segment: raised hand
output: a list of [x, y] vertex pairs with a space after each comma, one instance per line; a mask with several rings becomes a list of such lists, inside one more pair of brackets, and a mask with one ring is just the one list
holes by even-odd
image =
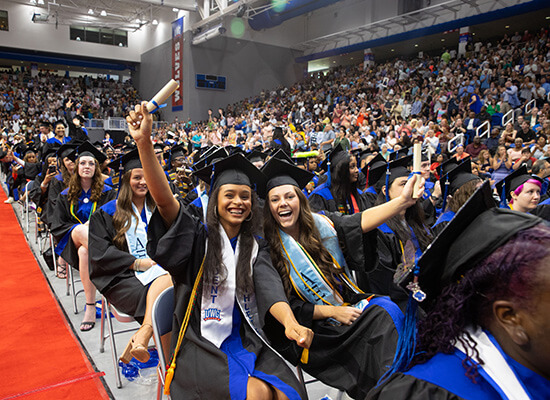
[[135, 106], [133, 111], [132, 109], [129, 114], [126, 118], [128, 125], [130, 134], [137, 143], [151, 141], [152, 125], [152, 116], [148, 111], [146, 106], [147, 102], [144, 101], [140, 104]]

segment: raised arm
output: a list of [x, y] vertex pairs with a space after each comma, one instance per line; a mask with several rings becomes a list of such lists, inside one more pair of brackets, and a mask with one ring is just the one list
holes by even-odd
[[153, 144], [151, 139], [152, 127], [152, 117], [146, 107], [147, 102], [143, 102], [139, 105], [136, 105], [126, 118], [129, 125], [129, 130], [136, 143], [138, 150], [148, 188], [166, 225], [169, 226], [175, 221], [179, 211], [180, 203], [174, 198], [164, 172], [155, 155]]
[[407, 209], [407, 208], [416, 203], [418, 199], [412, 198], [414, 185], [417, 179], [422, 179], [422, 192], [424, 187], [424, 179], [414, 174], [411, 179], [409, 179], [405, 185], [401, 195], [398, 197], [390, 201], [375, 207], [370, 208], [362, 212], [361, 219], [361, 227], [363, 232], [367, 232], [379, 226], [392, 217]]

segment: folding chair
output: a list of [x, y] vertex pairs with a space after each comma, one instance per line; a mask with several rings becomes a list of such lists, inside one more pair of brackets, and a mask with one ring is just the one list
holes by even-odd
[[75, 285], [76, 282], [81, 282], [80, 279], [75, 279], [74, 276], [73, 267], [69, 264], [67, 264], [66, 271], [67, 294], [72, 296], [73, 306], [73, 310], [74, 314], [78, 314], [77, 297], [80, 293], [84, 293], [84, 289], [76, 290]]
[[[140, 326], [122, 330], [114, 331], [113, 324], [110, 315], [112, 314], [116, 319], [118, 321], [122, 323], [128, 323], [135, 322], [135, 319], [131, 316], [118, 311], [114, 306], [110, 304], [103, 295], [102, 300], [101, 318], [100, 327], [100, 347], [99, 351], [103, 354], [104, 350], [105, 339], [109, 338], [113, 363], [115, 371], [115, 376], [117, 388], [122, 388], [122, 382], [120, 372], [118, 365], [118, 358], [115, 340], [114, 341], [114, 336], [118, 334], [130, 332], [138, 330]], [[108, 334], [104, 333], [105, 320], [107, 324]]]
[[174, 309], [174, 287], [169, 287], [160, 294], [155, 301], [152, 308], [152, 314], [153, 336], [157, 349], [159, 358], [158, 373], [159, 377], [157, 391], [157, 400], [161, 399], [163, 394], [164, 380], [166, 372], [166, 365], [167, 361], [164, 357], [164, 353], [162, 345], [161, 337], [166, 334], [172, 331], [172, 324]]

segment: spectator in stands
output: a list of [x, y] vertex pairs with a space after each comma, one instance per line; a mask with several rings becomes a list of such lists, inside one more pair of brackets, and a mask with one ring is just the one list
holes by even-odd
[[479, 136], [474, 136], [472, 143], [468, 144], [465, 149], [465, 152], [469, 154], [472, 158], [477, 158], [481, 151], [486, 150], [487, 150], [487, 146], [481, 142], [481, 137]]
[[521, 138], [524, 144], [526, 145], [530, 145], [535, 143], [536, 139], [536, 135], [534, 131], [529, 127], [529, 123], [527, 121], [523, 121], [521, 125], [521, 129], [517, 134], [517, 138]]

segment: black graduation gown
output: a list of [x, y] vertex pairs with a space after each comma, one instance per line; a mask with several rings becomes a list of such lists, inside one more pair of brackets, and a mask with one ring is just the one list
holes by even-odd
[[[65, 236], [71, 232], [73, 226], [81, 223], [71, 215], [69, 202], [67, 198], [67, 189], [59, 194], [56, 205], [51, 214], [51, 232], [58, 244]], [[77, 269], [79, 266], [78, 252], [69, 234], [67, 243], [62, 250], [60, 255], [68, 264]], [[116, 197], [116, 192], [109, 186], [105, 185], [104, 190], [99, 199], [96, 206], [96, 211], [103, 205]], [[82, 220], [82, 223], [87, 222]]]
[[[363, 398], [393, 362], [398, 336], [402, 328], [403, 315], [399, 308], [386, 297], [376, 297], [371, 300], [369, 306], [352, 325], [333, 326], [326, 320], [313, 320], [314, 304], [303, 301], [293, 290], [290, 300], [290, 304], [299, 323], [312, 329], [315, 333], [307, 364], [300, 364], [303, 370], [330, 386], [344, 390], [354, 398]], [[360, 214], [345, 216], [338, 213], [325, 213], [334, 224], [348, 266], [363, 265], [365, 253]], [[283, 327], [278, 323], [268, 334], [276, 349], [295, 365], [299, 362], [301, 350], [297, 345], [284, 337]], [[344, 291], [344, 301], [353, 304], [369, 296], [365, 294], [355, 294], [349, 291]], [[346, 249], [355, 249], [347, 252]]]
[[[339, 208], [339, 204], [337, 204], [332, 191], [327, 185], [326, 182], [317, 187], [310, 195], [308, 198], [311, 210], [315, 212], [323, 211], [338, 212], [342, 212]], [[369, 204], [368, 204], [366, 199], [363, 195], [361, 191], [358, 191], [358, 195], [356, 198], [357, 205], [359, 209], [359, 211], [363, 211], [368, 208]]]
[[[184, 207], [180, 207], [179, 215], [170, 227], [166, 227], [158, 211], [154, 213], [149, 224], [147, 254], [169, 272], [173, 278], [175, 293], [175, 305], [171, 351], [173, 353], [195, 280], [205, 253], [207, 234], [205, 227], [200, 221], [188, 214]], [[228, 399], [230, 391], [228, 356], [221, 350], [209, 341], [202, 337], [200, 330], [201, 307], [202, 293], [198, 293], [182, 346], [176, 358], [176, 366], [173, 380], [170, 388], [172, 399]], [[255, 369], [269, 375], [274, 375], [291, 387], [304, 399], [306, 395], [294, 374], [277, 354], [266, 346], [245, 320], [241, 312], [241, 324], [239, 332], [244, 348], [256, 356]], [[266, 244], [262, 241], [254, 267], [253, 277], [260, 321], [263, 326], [268, 309], [275, 303], [287, 300], [278, 274], [271, 264], [270, 254]]]
[[61, 174], [59, 174], [53, 177], [48, 185], [47, 195], [47, 199], [44, 207], [42, 213], [42, 220], [51, 228], [51, 220], [53, 215], [53, 211], [56, 207], [57, 199], [59, 195], [66, 187]]
[[116, 200], [111, 200], [94, 213], [90, 219], [88, 246], [90, 261], [89, 265], [90, 277], [96, 288], [119, 310], [134, 317], [141, 323], [145, 314], [148, 286], [144, 286], [136, 277], [134, 271], [130, 269], [136, 258], [130, 253], [126, 241], [122, 250], [114, 245], [113, 240], [116, 235], [116, 231], [113, 225], [113, 216], [116, 209]]

